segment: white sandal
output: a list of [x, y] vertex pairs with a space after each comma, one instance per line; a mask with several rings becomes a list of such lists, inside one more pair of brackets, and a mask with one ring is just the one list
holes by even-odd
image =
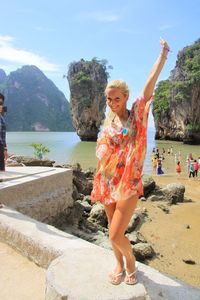
[[125, 270], [123, 270], [123, 272], [117, 274], [113, 271], [111, 274], [109, 274], [110, 279], [109, 282], [114, 285], [117, 285], [121, 283], [125, 272]]
[[[137, 269], [135, 269], [135, 271], [130, 274], [128, 274], [127, 270], [126, 272], [126, 276], [124, 280], [125, 283], [129, 285], [133, 285], [137, 283], [137, 280], [136, 275]], [[130, 281], [131, 277], [135, 274], [133, 281]], [[128, 281], [127, 279], [128, 277]]]

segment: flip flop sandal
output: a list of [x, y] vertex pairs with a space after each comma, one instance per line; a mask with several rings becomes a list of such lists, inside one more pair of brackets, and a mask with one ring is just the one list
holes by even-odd
[[122, 272], [117, 274], [113, 271], [109, 276], [110, 278], [109, 282], [114, 285], [117, 285], [121, 283], [125, 273], [125, 271]]
[[[126, 272], [126, 276], [124, 282], [129, 285], [133, 285], [137, 283], [136, 275], [137, 269], [133, 272], [134, 273], [128, 274], [127, 270]], [[135, 274], [134, 279], [130, 281], [131, 277]]]

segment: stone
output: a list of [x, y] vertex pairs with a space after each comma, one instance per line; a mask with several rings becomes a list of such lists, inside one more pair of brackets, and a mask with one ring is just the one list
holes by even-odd
[[73, 170], [73, 183], [76, 187], [79, 193], [81, 193], [85, 195], [90, 195], [93, 187], [93, 183], [90, 179], [89, 181], [86, 176], [82, 171], [78, 170]]
[[[194, 44], [184, 47], [178, 54], [175, 68], [171, 72], [170, 77], [166, 80], [159, 83], [155, 92], [154, 103], [152, 112], [153, 112], [156, 130], [155, 139], [183, 141], [188, 144], [200, 144], [200, 90], [200, 79], [198, 75], [200, 65], [198, 59], [200, 51], [200, 38]], [[170, 95], [168, 97], [159, 97], [159, 92]], [[158, 100], [155, 98], [158, 93]], [[198, 71], [194, 72], [194, 67]], [[162, 106], [162, 110], [158, 108]]]
[[170, 184], [169, 184], [164, 188], [161, 189], [162, 193], [164, 193], [168, 199], [168, 202], [171, 204], [176, 204], [178, 202], [182, 202], [184, 201], [184, 197], [185, 187], [181, 184], [176, 183], [172, 183]]
[[92, 208], [90, 214], [90, 218], [89, 216], [88, 220], [103, 227], [107, 227], [107, 219], [103, 205], [100, 203], [95, 203]]
[[155, 254], [155, 253], [152, 247], [149, 243], [144, 243], [140, 242], [133, 246], [133, 251], [135, 256], [138, 261], [142, 261], [146, 259], [147, 258], [152, 258]]
[[185, 261], [185, 263], [193, 265], [197, 263], [192, 259], [190, 258], [183, 258], [184, 259], [182, 259], [184, 263]]
[[69, 83], [70, 93], [70, 102], [73, 125], [78, 135], [82, 141], [96, 141], [100, 126], [105, 116], [105, 108], [106, 104], [105, 99], [104, 92], [107, 82], [107, 74], [105, 66], [95, 59], [91, 61], [86, 61], [82, 58], [80, 61], [76, 62], [70, 64], [68, 72], [67, 77]]
[[13, 160], [14, 160], [20, 164], [22, 164], [26, 166], [38, 166], [53, 167], [55, 161], [54, 161], [47, 159], [39, 159], [34, 157], [28, 156], [13, 155], [9, 158]]
[[146, 175], [142, 175], [142, 181], [144, 189], [144, 196], [146, 197], [155, 189], [156, 185], [155, 181], [154, 180], [151, 176], [144, 174]]

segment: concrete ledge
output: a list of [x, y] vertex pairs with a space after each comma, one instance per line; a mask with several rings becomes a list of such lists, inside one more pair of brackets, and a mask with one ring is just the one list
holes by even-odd
[[45, 167], [8, 167], [6, 172], [1, 172], [0, 177], [2, 181], [0, 184], [0, 201], [6, 205], [15, 209], [39, 221], [50, 223], [61, 213], [65, 210], [66, 216], [70, 211], [71, 207], [73, 206], [72, 191], [72, 170], [70, 169]]
[[12, 209], [6, 207], [0, 210], [0, 240], [8, 244], [19, 251], [40, 266], [47, 268], [52, 260], [61, 255], [68, 249], [85, 248], [89, 251], [94, 251], [96, 246], [88, 242], [71, 235], [59, 230], [52, 226], [42, 223], [20, 213]]
[[108, 272], [113, 269], [114, 261], [114, 257], [112, 251], [102, 248], [71, 235], [58, 230], [54, 227], [37, 221], [26, 216], [14, 210], [6, 208], [0, 209], [0, 239], [17, 249], [24, 255], [36, 262], [39, 266], [48, 267], [46, 281], [46, 300], [123, 300], [148, 299], [157, 300], [161, 299], [170, 300], [200, 300], [200, 290], [159, 272], [141, 263], [137, 263], [138, 267], [138, 284], [133, 286], [128, 286], [123, 283], [118, 286], [113, 286], [107, 282]]
[[124, 283], [122, 283], [116, 287], [108, 282], [108, 272], [112, 270], [114, 265], [113, 254], [111, 251], [98, 247], [94, 250], [86, 251], [83, 249], [68, 249], [67, 253], [53, 261], [49, 267], [47, 273], [47, 279], [46, 300], [60, 299], [87, 300], [147, 300], [149, 298], [142, 282], [130, 287]]

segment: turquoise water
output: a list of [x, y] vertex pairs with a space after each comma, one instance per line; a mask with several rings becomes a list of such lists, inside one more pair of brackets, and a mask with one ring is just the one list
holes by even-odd
[[[89, 167], [96, 167], [96, 161], [95, 152], [96, 142], [82, 142], [79, 138], [75, 132], [7, 132], [7, 139], [8, 149], [10, 154], [27, 155], [33, 156], [33, 149], [29, 144], [36, 143], [41, 143], [50, 149], [50, 153], [47, 154], [46, 157], [55, 161], [60, 164], [66, 163], [73, 164], [79, 162], [83, 168], [83, 169], [87, 169]], [[144, 168], [144, 173], [151, 173], [151, 156], [153, 147], [157, 147], [161, 150], [164, 146], [166, 152], [169, 147], [173, 146], [174, 153], [181, 151], [182, 160], [185, 168], [185, 163], [186, 157], [188, 153], [193, 153], [195, 158], [200, 156], [200, 146], [189, 145], [185, 145], [180, 142], [162, 141], [155, 141], [154, 138], [155, 131], [154, 128], [148, 128], [148, 142], [147, 153]], [[174, 155], [167, 156], [166, 153], [166, 158], [163, 165], [165, 172], [174, 172], [175, 168], [174, 163]]]

